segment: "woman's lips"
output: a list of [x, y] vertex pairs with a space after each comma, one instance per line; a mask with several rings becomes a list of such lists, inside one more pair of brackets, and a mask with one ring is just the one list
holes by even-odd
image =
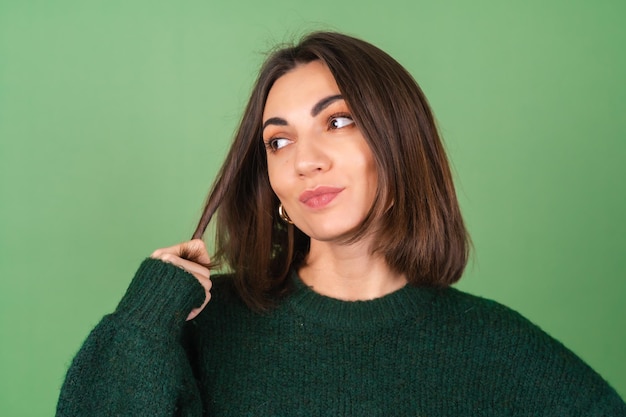
[[339, 193], [343, 191], [343, 188], [329, 187], [325, 186], [321, 186], [312, 190], [308, 190], [303, 192], [299, 197], [299, 201], [311, 208], [321, 208], [325, 206], [331, 202]]

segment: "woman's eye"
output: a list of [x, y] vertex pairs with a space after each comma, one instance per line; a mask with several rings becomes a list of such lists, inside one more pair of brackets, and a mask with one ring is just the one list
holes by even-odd
[[269, 139], [266, 143], [266, 146], [269, 150], [274, 151], [276, 151], [286, 146], [292, 141], [286, 138], [271, 138], [273, 139]]
[[354, 123], [353, 119], [349, 116], [345, 115], [347, 116], [332, 116], [329, 122], [331, 130], [332, 129], [338, 129], [354, 124]]

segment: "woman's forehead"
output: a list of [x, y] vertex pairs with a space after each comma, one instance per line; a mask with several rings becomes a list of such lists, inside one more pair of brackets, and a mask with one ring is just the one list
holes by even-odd
[[306, 64], [300, 64], [276, 80], [269, 92], [264, 108], [263, 118], [278, 116], [282, 113], [292, 111], [298, 108], [307, 108], [310, 110], [321, 100], [328, 97], [340, 95], [340, 91], [334, 77], [328, 67], [320, 61], [313, 61]]

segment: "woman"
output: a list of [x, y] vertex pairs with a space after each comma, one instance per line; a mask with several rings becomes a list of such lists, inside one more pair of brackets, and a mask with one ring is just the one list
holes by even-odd
[[[472, 296], [448, 287], [459, 279], [467, 261], [468, 239], [457, 202], [446, 156], [425, 97], [411, 76], [393, 58], [366, 42], [336, 33], [312, 33], [295, 46], [275, 51], [261, 70], [231, 150], [211, 192], [193, 241], [154, 252], [141, 266], [115, 313], [103, 319], [86, 341], [69, 370], [58, 405], [58, 415], [200, 416], [373, 415], [449, 416], [470, 415], [626, 415], [626, 405], [605, 381], [571, 352], [516, 313], [492, 301]], [[217, 263], [227, 264], [233, 273], [209, 278], [210, 259], [200, 238], [213, 214], [217, 213]]]

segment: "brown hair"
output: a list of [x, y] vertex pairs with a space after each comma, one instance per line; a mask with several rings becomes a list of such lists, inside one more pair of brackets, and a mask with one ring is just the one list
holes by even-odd
[[269, 91], [276, 80], [299, 64], [320, 60], [330, 69], [357, 125], [369, 144], [377, 165], [378, 189], [374, 204], [361, 227], [350, 237], [351, 242], [370, 232], [376, 233], [377, 246], [372, 251], [382, 254], [394, 272], [404, 273], [411, 284], [429, 286], [448, 286], [460, 278], [467, 262], [469, 240], [458, 205], [448, 161], [430, 108], [422, 91], [410, 74], [396, 61], [382, 50], [366, 42], [343, 34], [330, 32], [315, 32], [306, 36], [296, 45], [280, 49], [271, 54], [262, 67], [233, 143], [209, 195], [204, 211], [193, 238], [201, 237], [213, 215], [217, 212], [215, 262], [225, 262], [232, 270], [237, 291], [249, 307], [259, 310], [267, 309], [288, 287], [288, 271], [301, 265], [309, 249], [309, 238], [292, 225], [284, 223], [278, 216], [278, 200], [270, 186], [267, 171], [266, 153], [262, 140], [262, 115]]

